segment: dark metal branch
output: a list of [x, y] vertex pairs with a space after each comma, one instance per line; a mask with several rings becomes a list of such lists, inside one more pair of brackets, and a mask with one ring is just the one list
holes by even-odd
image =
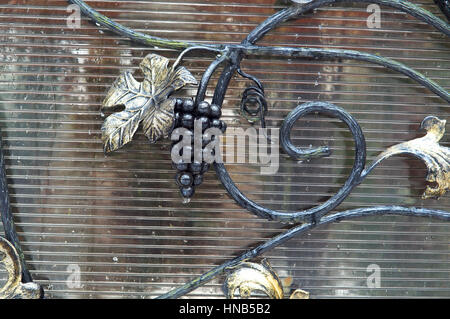
[[0, 212], [5, 234], [5, 238], [13, 245], [16, 250], [18, 254], [21, 265], [22, 271], [22, 280], [24, 283], [33, 281], [31, 275], [27, 269], [23, 252], [20, 243], [16, 230], [14, 222], [13, 214], [11, 210], [10, 202], [9, 197], [8, 186], [6, 176], [5, 162], [3, 152], [3, 147], [2, 143], [1, 132], [0, 133], [0, 200]]
[[180, 297], [190, 292], [213, 279], [215, 277], [224, 273], [226, 269], [235, 266], [241, 262], [248, 259], [254, 258], [282, 244], [296, 236], [301, 234], [317, 226], [361, 217], [384, 215], [397, 215], [435, 218], [447, 221], [450, 221], [450, 213], [444, 211], [421, 208], [393, 206], [379, 206], [381, 207], [361, 208], [331, 214], [322, 218], [317, 224], [311, 223], [307, 223], [296, 226], [256, 247], [239, 256], [216, 267], [185, 284], [158, 297], [158, 299], [167, 299]]
[[225, 54], [213, 61], [210, 65], [206, 70], [203, 75], [198, 88], [195, 100], [195, 104], [197, 105], [197, 104], [205, 99], [207, 88], [211, 77], [220, 65], [227, 59], [227, 55]]
[[450, 103], [450, 93], [448, 92], [438, 84], [421, 73], [399, 62], [380, 56], [354, 50], [332, 49], [302, 48], [272, 47], [248, 46], [242, 50], [248, 55], [280, 56], [296, 58], [303, 57], [303, 58], [336, 59], [340, 59], [338, 58], [357, 60], [379, 65], [403, 74], [422, 85], [426, 87], [446, 101]]
[[[297, 18], [301, 15], [318, 8], [336, 3], [373, 3], [392, 7], [407, 13], [431, 25], [450, 37], [450, 29], [448, 23], [435, 16], [428, 11], [412, 3], [402, 0], [315, 0], [306, 4], [297, 4], [280, 11], [273, 15], [249, 34], [243, 44], [254, 43], [271, 30], [280, 24], [290, 19]], [[204, 46], [216, 48], [223, 48], [228, 45], [216, 45], [192, 43], [193, 42], [178, 41], [152, 36], [135, 31], [120, 24], [103, 15], [89, 6], [83, 0], [68, 0], [68, 2], [78, 5], [83, 13], [89, 17], [95, 22], [107, 28], [116, 33], [127, 37], [136, 42], [151, 46], [156, 46], [175, 49], [182, 49], [193, 46]]]
[[68, 0], [68, 2], [78, 5], [83, 13], [96, 23], [107, 28], [113, 32], [126, 37], [135, 42], [154, 47], [161, 47], [180, 50], [190, 47], [196, 46], [217, 47], [212, 45], [173, 40], [152, 36], [139, 32], [135, 31], [120, 24], [103, 15], [89, 6], [82, 0]]
[[196, 50], [213, 52], [217, 54], [221, 54], [225, 53], [225, 50], [221, 50], [219, 49], [202, 46], [191, 46], [193, 47], [189, 47], [180, 53], [177, 59], [172, 66], [172, 69], [176, 69], [181, 63], [184, 57], [189, 53]]
[[117, 23], [93, 9], [81, 0], [67, 0], [80, 6], [81, 11], [97, 23], [106, 27], [116, 33], [126, 36], [132, 40], [146, 45], [163, 47], [175, 49], [183, 49], [191, 47], [195, 47], [219, 51], [227, 49], [233, 49], [248, 55], [270, 55], [296, 57], [305, 57], [327, 59], [345, 58], [363, 61], [381, 65], [406, 75], [417, 82], [425, 86], [450, 103], [450, 94], [436, 83], [418, 72], [398, 62], [378, 56], [353, 50], [276, 47], [251, 46], [268, 32], [282, 23], [288, 20], [301, 17], [301, 15], [312, 10], [335, 3], [353, 2], [358, 3], [374, 3], [389, 6], [403, 11], [429, 24], [450, 37], [450, 25], [427, 11], [407, 1], [401, 0], [316, 0], [310, 3], [301, 5], [294, 5], [278, 12], [270, 17], [264, 22], [252, 31], [240, 45], [230, 45], [224, 44], [214, 45], [175, 41], [148, 35], [135, 31]]

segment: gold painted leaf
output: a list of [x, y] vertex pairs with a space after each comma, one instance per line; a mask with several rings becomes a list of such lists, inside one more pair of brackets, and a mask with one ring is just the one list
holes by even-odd
[[144, 133], [147, 137], [151, 143], [155, 143], [159, 137], [167, 137], [172, 129], [173, 123], [173, 116], [175, 103], [175, 99], [167, 99], [161, 103], [157, 107], [153, 108], [146, 113], [143, 122], [142, 120]]
[[109, 90], [105, 99], [104, 98], [102, 109], [112, 108], [116, 106], [123, 105], [128, 109], [139, 108], [140, 105], [142, 105], [152, 97], [150, 94], [145, 94], [145, 92], [142, 88], [142, 84], [135, 80], [132, 74], [127, 71], [118, 77]]
[[167, 58], [154, 54], [150, 54], [141, 62], [140, 67], [145, 77], [143, 82], [144, 90], [147, 92], [151, 92], [155, 95], [159, 95], [165, 91], [163, 90], [171, 90], [175, 91], [180, 89], [187, 84], [197, 84], [196, 80], [188, 70], [184, 67], [178, 67], [174, 70], [168, 67], [169, 60]]
[[173, 128], [175, 99], [168, 97], [174, 92], [187, 84], [196, 84], [197, 82], [190, 72], [185, 67], [178, 67], [174, 70], [168, 66], [170, 61], [166, 58], [155, 54], [148, 54], [141, 63], [140, 67], [144, 75], [144, 80], [140, 82], [136, 81], [130, 72], [126, 72], [119, 76], [113, 84], [103, 102], [102, 109], [110, 109], [120, 105], [125, 106], [124, 110], [113, 114], [106, 118], [102, 126], [102, 138], [105, 154], [120, 148], [131, 141], [141, 122], [145, 134], [152, 144], [162, 137], [167, 137]]
[[0, 299], [40, 299], [41, 295], [41, 290], [39, 285], [33, 282], [22, 283], [22, 268], [18, 252], [12, 244], [4, 238], [0, 236], [0, 263], [6, 272], [7, 276], [6, 281], [0, 283]]
[[135, 112], [124, 110], [124, 111], [112, 114], [105, 120], [102, 126], [102, 138], [104, 145], [104, 152], [107, 153], [116, 150], [131, 141], [133, 137], [139, 126], [141, 119], [141, 111], [139, 110]]

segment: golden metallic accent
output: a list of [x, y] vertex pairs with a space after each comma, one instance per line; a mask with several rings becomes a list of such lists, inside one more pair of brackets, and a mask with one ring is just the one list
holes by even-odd
[[309, 299], [309, 292], [305, 291], [301, 289], [296, 289], [291, 295], [289, 299]]
[[131, 141], [141, 122], [145, 134], [152, 144], [162, 137], [167, 137], [173, 128], [175, 99], [168, 97], [174, 92], [180, 89], [187, 84], [197, 84], [196, 80], [188, 70], [183, 67], [169, 68], [169, 59], [155, 54], [148, 54], [139, 65], [144, 77], [143, 83], [136, 81], [130, 72], [126, 72], [119, 76], [109, 90], [103, 102], [102, 110], [115, 108], [120, 105], [126, 106], [123, 111], [114, 113], [107, 117], [102, 126], [102, 138], [105, 153], [117, 150]]
[[446, 120], [441, 120], [434, 116], [427, 116], [422, 122], [420, 128], [427, 132], [425, 136], [409, 141], [392, 146], [378, 156], [368, 169], [369, 171], [383, 160], [394, 155], [403, 154], [410, 154], [424, 161], [428, 169], [427, 181], [436, 184], [433, 186], [428, 185], [422, 196], [423, 199], [442, 197], [450, 187], [450, 149], [439, 144], [440, 139], [444, 136]]
[[16, 250], [7, 240], [0, 236], [0, 262], [5, 268], [8, 275], [8, 278], [5, 284], [0, 290], [0, 299], [40, 299], [40, 289], [39, 285], [33, 282], [27, 283], [22, 283], [22, 270], [18, 255]]
[[284, 297], [282, 284], [278, 276], [265, 259], [260, 264], [251, 262], [243, 262], [232, 268], [233, 271], [227, 275], [223, 288], [227, 298], [233, 299], [236, 289], [239, 289], [240, 298], [249, 298], [253, 290], [261, 291], [263, 292], [272, 299], [281, 299]]
[[[233, 299], [237, 289], [239, 289], [239, 294], [241, 298], [249, 298], [253, 291], [260, 291], [265, 293], [270, 299], [284, 299], [284, 291], [282, 283], [279, 278], [266, 259], [262, 259], [261, 264], [252, 262], [243, 262], [234, 267], [230, 268], [231, 271], [227, 276], [223, 286], [223, 289], [228, 299]], [[290, 299], [309, 299], [309, 293], [298, 288], [290, 297]]]

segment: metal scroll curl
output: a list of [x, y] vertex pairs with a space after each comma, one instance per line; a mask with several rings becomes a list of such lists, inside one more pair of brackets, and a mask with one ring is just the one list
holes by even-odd
[[444, 195], [450, 186], [450, 149], [439, 144], [440, 139], [444, 136], [446, 120], [442, 120], [434, 116], [428, 116], [422, 121], [420, 128], [426, 131], [426, 136], [398, 144], [390, 147], [385, 151], [378, 155], [371, 165], [365, 168], [366, 156], [366, 145], [363, 133], [357, 121], [346, 111], [330, 103], [324, 102], [309, 102], [298, 106], [290, 112], [283, 122], [280, 132], [281, 138], [281, 145], [284, 151], [294, 159], [308, 159], [327, 156], [331, 153], [327, 146], [311, 149], [301, 149], [294, 146], [290, 139], [290, 132], [296, 120], [302, 116], [315, 112], [323, 113], [329, 116], [338, 118], [346, 124], [352, 134], [355, 145], [355, 154], [353, 166], [348, 178], [342, 188], [333, 196], [321, 205], [299, 212], [280, 212], [263, 207], [247, 198], [237, 187], [232, 180], [223, 164], [215, 164], [216, 171], [225, 188], [238, 204], [260, 217], [283, 222], [301, 222], [306, 220], [315, 221], [336, 207], [349, 195], [353, 188], [360, 184], [370, 172], [384, 160], [394, 155], [409, 154], [421, 159], [426, 165], [428, 169], [427, 181], [436, 185], [428, 185], [422, 197], [423, 199], [432, 198], [438, 198]]
[[0, 289], [0, 299], [39, 299], [41, 296], [40, 286], [34, 282], [22, 283], [22, 271], [20, 259], [16, 250], [12, 244], [2, 237], [0, 237], [0, 264], [5, 268], [8, 277], [4, 285]]
[[[296, 149], [289, 141], [289, 134], [295, 121], [300, 117], [314, 111], [323, 113], [340, 119], [347, 125], [353, 136], [355, 144], [355, 157], [352, 170], [343, 187], [332, 197], [321, 205], [299, 212], [285, 212], [277, 211], [261, 206], [247, 198], [236, 186], [222, 163], [215, 163], [214, 166], [219, 179], [230, 195], [239, 205], [260, 217], [285, 222], [295, 223], [308, 221], [313, 223], [338, 206], [363, 179], [368, 171], [364, 172], [366, 153], [365, 139], [360, 127], [354, 118], [344, 110], [330, 103], [322, 102], [310, 102], [299, 106], [288, 115], [284, 121], [280, 132], [283, 149], [291, 156], [295, 158], [301, 157], [308, 158], [325, 156], [329, 154], [329, 149], [325, 148], [306, 150]], [[450, 94], [444, 89], [435, 83], [427, 79], [423, 75], [396, 62], [385, 59], [380, 61], [377, 57], [358, 52], [351, 52], [346, 50], [338, 51], [317, 51], [305, 48], [270, 48], [252, 47], [255, 43], [271, 30], [287, 20], [298, 18], [304, 13], [316, 8], [332, 3], [345, 1], [318, 0], [299, 6], [294, 6], [279, 12], [268, 19], [252, 31], [241, 44], [247, 46], [239, 53], [230, 56], [231, 62], [225, 67], [214, 94], [213, 103], [221, 105], [225, 96], [227, 86], [235, 70], [239, 70], [240, 61], [247, 55], [263, 53], [284, 56], [304, 56], [324, 58], [330, 58], [338, 56], [380, 64], [391, 69], [402, 73], [427, 87], [450, 103]], [[432, 25], [445, 34], [450, 36], [450, 28], [448, 24], [406, 1], [370, 1], [377, 3], [395, 7], [420, 19]], [[368, 2], [363, 0], [353, 2]]]

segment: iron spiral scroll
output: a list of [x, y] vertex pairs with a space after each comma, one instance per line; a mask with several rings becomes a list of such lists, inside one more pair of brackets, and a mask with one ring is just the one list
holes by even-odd
[[[351, 59], [376, 64], [400, 73], [415, 81], [450, 103], [450, 93], [424, 75], [396, 61], [376, 55], [353, 50], [257, 46], [257, 42], [266, 34], [286, 21], [302, 18], [303, 14], [319, 8], [342, 3], [373, 3], [394, 8], [410, 15], [432, 26], [440, 32], [450, 37], [450, 24], [408, 1], [400, 0], [315, 0], [302, 4], [294, 4], [274, 14], [257, 27], [239, 44], [202, 44], [164, 39], [137, 32], [115, 22], [96, 11], [81, 0], [67, 0], [80, 7], [81, 11], [95, 22], [133, 41], [148, 45], [183, 50], [171, 68], [164, 59], [154, 55], [147, 57], [143, 67], [164, 69], [171, 81], [162, 78], [161, 94], [145, 102], [146, 108], [163, 103], [166, 109], [162, 112], [170, 126], [154, 127], [146, 124], [149, 139], [154, 142], [160, 137], [167, 136], [176, 126], [175, 109], [185, 102], [170, 98], [170, 94], [186, 84], [193, 84], [195, 80], [180, 66], [185, 55], [194, 50], [203, 50], [218, 56], [205, 71], [199, 83], [196, 95], [192, 102], [192, 107], [197, 107], [204, 101], [210, 79], [219, 67], [223, 67], [210, 104], [221, 108], [231, 79], [236, 73], [254, 83], [243, 92], [240, 109], [243, 116], [252, 121], [258, 120], [264, 128], [267, 105], [263, 85], [257, 78], [241, 70], [241, 61], [247, 56], [268, 56], [298, 58], [337, 59]], [[314, 101], [301, 104], [291, 111], [283, 121], [280, 131], [280, 147], [293, 159], [312, 159], [329, 155], [331, 150], [326, 147], [303, 149], [295, 147], [290, 140], [290, 134], [296, 120], [314, 112], [341, 120], [352, 134], [355, 150], [353, 167], [345, 183], [337, 193], [320, 205], [301, 211], [281, 212], [257, 204], [244, 195], [235, 184], [223, 163], [213, 163], [217, 176], [230, 196], [242, 207], [261, 218], [294, 224], [290, 229], [241, 255], [218, 266], [189, 282], [157, 298], [177, 298], [186, 294], [240, 264], [258, 256], [300, 234], [317, 226], [348, 219], [378, 215], [402, 215], [435, 218], [450, 222], [450, 212], [423, 208], [395, 206], [380, 206], [333, 212], [369, 173], [386, 158], [400, 154], [409, 154], [424, 161], [428, 169], [427, 181], [436, 184], [426, 188], [423, 198], [442, 197], [450, 187], [450, 149], [438, 144], [445, 131], [445, 121], [433, 116], [426, 117], [420, 126], [427, 132], [423, 137], [393, 146], [378, 156], [373, 163], [366, 165], [366, 144], [363, 132], [356, 119], [342, 108], [328, 102]], [[115, 82], [115, 90], [133, 87], [141, 93], [146, 84], [138, 83], [128, 74]], [[105, 151], [112, 151], [122, 145], [123, 131], [109, 138]], [[110, 90], [108, 107], [112, 106], [124, 96], [115, 96], [116, 92]], [[448, 0], [435, 0], [448, 19]], [[125, 142], [130, 141], [141, 120], [146, 121], [149, 115], [134, 120], [132, 134]], [[134, 104], [125, 110], [133, 115], [145, 112]], [[15, 232], [8, 224], [4, 224], [6, 231]], [[124, 119], [116, 115], [116, 122]], [[253, 108], [249, 107], [250, 102], [254, 104]], [[171, 110], [174, 120], [170, 119]], [[20, 251], [18, 241], [16, 249]], [[23, 255], [21, 261], [24, 266]]]

